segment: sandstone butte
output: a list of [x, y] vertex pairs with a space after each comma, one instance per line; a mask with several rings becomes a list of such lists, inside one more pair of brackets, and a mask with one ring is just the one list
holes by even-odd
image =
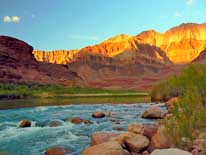
[[37, 61], [41, 61], [59, 64], [66, 64], [71, 63], [77, 61], [80, 56], [86, 54], [98, 55], [104, 57], [108, 57], [117, 60], [127, 59], [129, 61], [135, 57], [141, 56], [148, 57], [157, 61], [164, 63], [171, 62], [175, 64], [182, 64], [189, 63], [196, 59], [199, 55], [206, 47], [206, 23], [200, 24], [188, 23], [186, 24], [182, 24], [176, 27], [174, 27], [163, 33], [158, 32], [154, 30], [145, 31], [135, 36], [131, 36], [123, 34], [113, 37], [99, 44], [93, 46], [89, 46], [78, 50], [64, 50], [48, 51], [34, 50], [33, 53]]

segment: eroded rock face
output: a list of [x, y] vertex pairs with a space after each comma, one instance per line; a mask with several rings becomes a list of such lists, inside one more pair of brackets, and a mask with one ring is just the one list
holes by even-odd
[[57, 64], [66, 64], [70, 63], [74, 59], [74, 55], [79, 51], [77, 50], [64, 50], [48, 51], [34, 50], [33, 53], [36, 60], [42, 62], [47, 62]]
[[46, 84], [61, 84], [69, 86], [73, 85], [75, 82], [79, 81], [78, 83], [82, 83], [80, 81], [82, 81], [80, 77], [74, 72], [69, 71], [68, 67], [66, 66], [47, 63], [43, 62], [41, 63], [36, 61], [33, 54], [32, 55], [33, 48], [28, 44], [18, 39], [6, 36], [0, 36], [0, 82], [28, 82]]
[[205, 65], [206, 61], [206, 49], [204, 50], [200, 53], [198, 57], [193, 60], [193, 63], [204, 63]]
[[186, 63], [190, 62], [197, 57], [200, 53], [205, 48], [206, 44], [205, 39], [206, 41], [206, 24], [197, 24], [190, 23], [186, 24], [183, 24], [176, 27], [172, 28], [164, 33], [160, 33], [155, 31], [148, 31], [144, 32], [137, 36], [142, 40], [142, 42], [154, 45], [158, 47], [164, 51], [169, 59], [174, 63]]
[[34, 54], [37, 60], [42, 61], [65, 64], [70, 62], [75, 61], [75, 55], [82, 51], [104, 56], [113, 58], [118, 59], [126, 59], [130, 58], [131, 61], [134, 57], [135, 53], [139, 53], [139, 57], [142, 54], [150, 58], [154, 58], [158, 61], [163, 62], [167, 62], [171, 61], [174, 63], [186, 63], [190, 62], [198, 56], [200, 52], [204, 50], [206, 46], [206, 24], [197, 24], [190, 23], [186, 24], [183, 24], [176, 27], [172, 28], [164, 33], [160, 33], [156, 31], [152, 30], [146, 31], [141, 33], [136, 36], [130, 36], [123, 34], [113, 37], [99, 44], [93, 46], [89, 46], [84, 48], [80, 50], [64, 51], [60, 50], [58, 51], [54, 51], [47, 53], [43, 51], [34, 51]]

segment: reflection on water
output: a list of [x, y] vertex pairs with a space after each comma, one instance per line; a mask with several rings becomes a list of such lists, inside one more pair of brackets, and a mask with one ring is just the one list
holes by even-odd
[[16, 108], [27, 107], [43, 106], [60, 105], [79, 104], [93, 104], [108, 103], [119, 104], [123, 103], [127, 104], [136, 103], [145, 103], [150, 102], [150, 97], [148, 96], [120, 96], [116, 97], [78, 97], [62, 98], [64, 97], [59, 98], [41, 99], [35, 99], [17, 100], [13, 100], [5, 101], [7, 100], [0, 101], [0, 109]]

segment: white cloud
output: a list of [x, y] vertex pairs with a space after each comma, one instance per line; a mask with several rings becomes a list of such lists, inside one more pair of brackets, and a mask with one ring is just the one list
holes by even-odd
[[8, 23], [12, 21], [10, 16], [5, 16], [4, 18], [3, 16], [3, 21], [6, 23]]
[[71, 39], [82, 40], [90, 40], [95, 41], [99, 40], [99, 37], [95, 36], [88, 36], [76, 35], [72, 35], [68, 37]]
[[18, 16], [4, 16], [3, 18], [3, 22], [8, 23], [13, 23], [11, 22], [15, 23], [19, 23], [21, 18]]
[[177, 11], [174, 13], [174, 17], [179, 18], [183, 16], [181, 12]]
[[19, 22], [21, 18], [18, 16], [13, 16], [12, 18], [12, 22], [18, 23]]
[[188, 5], [192, 5], [194, 2], [194, 0], [186, 0], [186, 4]]

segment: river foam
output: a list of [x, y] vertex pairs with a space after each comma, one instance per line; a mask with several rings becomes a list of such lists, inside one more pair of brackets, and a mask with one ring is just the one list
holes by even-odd
[[[5, 110], [0, 110], [0, 151], [6, 151], [12, 154], [17, 155], [43, 155], [45, 150], [50, 147], [56, 146], [60, 146], [65, 147], [72, 151], [74, 155], [80, 155], [83, 149], [89, 145], [90, 139], [93, 132], [100, 131], [113, 131], [114, 127], [121, 127], [126, 129], [128, 124], [136, 122], [142, 122], [147, 124], [154, 123], [154, 120], [146, 120], [140, 117], [145, 109], [151, 105], [149, 104], [130, 104], [132, 105], [124, 104], [103, 104], [94, 104], [88, 105], [77, 105], [57, 106], [28, 108]], [[87, 125], [83, 124], [77, 125], [73, 124], [70, 122], [63, 122], [64, 119], [70, 119], [77, 116], [86, 119], [90, 120], [95, 123]], [[91, 114], [96, 111], [111, 112], [111, 116], [100, 119], [96, 119], [92, 118]], [[32, 121], [32, 127], [28, 128], [18, 128], [19, 122], [23, 119], [27, 119]], [[61, 125], [56, 127], [50, 127], [48, 123], [55, 120], [61, 120]], [[116, 124], [112, 121], [120, 121], [120, 124]]]

